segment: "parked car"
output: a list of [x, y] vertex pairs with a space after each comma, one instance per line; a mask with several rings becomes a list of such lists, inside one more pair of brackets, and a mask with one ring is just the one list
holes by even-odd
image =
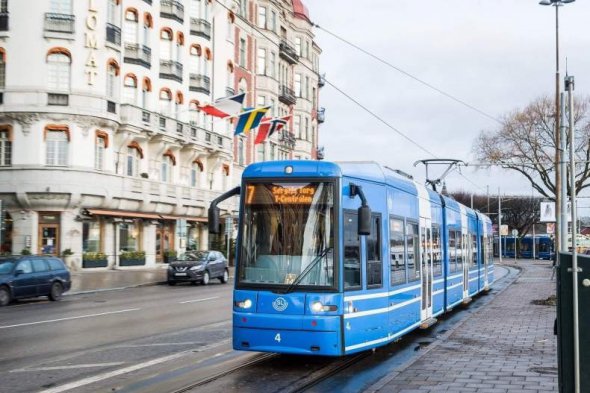
[[61, 299], [63, 293], [69, 290], [71, 286], [70, 273], [62, 260], [56, 257], [48, 256], [42, 256], [25, 255], [19, 256], [4, 257], [0, 258], [0, 306], [8, 305], [12, 300], [31, 297], [44, 296], [48, 296], [50, 300], [56, 301]]
[[195, 283], [200, 282], [204, 285], [208, 285], [211, 279], [218, 279], [223, 283], [227, 283], [229, 279], [229, 272], [227, 260], [220, 251], [207, 250], [209, 251], [189, 251], [181, 255], [169, 264], [167, 279], [168, 285], [174, 285], [178, 282], [190, 282]]

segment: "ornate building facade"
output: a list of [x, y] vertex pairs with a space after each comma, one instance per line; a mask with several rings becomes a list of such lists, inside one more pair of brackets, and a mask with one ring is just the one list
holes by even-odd
[[[73, 253], [74, 267], [101, 266], [110, 268], [136, 264], [149, 267], [164, 261], [169, 254], [190, 249], [207, 249], [212, 245], [206, 227], [208, 202], [238, 183], [244, 167], [254, 161], [289, 159], [318, 159], [318, 126], [323, 120], [323, 110], [318, 109], [320, 48], [314, 42], [309, 15], [300, 0], [49, 0], [5, 0], [0, 3], [0, 196], [3, 210], [2, 251], [16, 254], [27, 252], [59, 255], [68, 249]], [[272, 105], [273, 115], [293, 114], [287, 128], [260, 144], [254, 145], [255, 133], [234, 136], [231, 121], [211, 118], [199, 110], [199, 105], [240, 92], [246, 92], [245, 106]], [[89, 263], [91, 254], [97, 260], [97, 253], [107, 256], [102, 265]], [[221, 205], [227, 215], [235, 213], [236, 205]]]

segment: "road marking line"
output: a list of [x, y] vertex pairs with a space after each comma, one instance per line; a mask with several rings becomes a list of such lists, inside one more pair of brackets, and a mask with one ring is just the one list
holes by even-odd
[[4, 329], [9, 328], [27, 326], [56, 322], [71, 320], [101, 316], [116, 314], [127, 312], [136, 311], [140, 310], [140, 308], [134, 308], [132, 309], [128, 309], [116, 311], [101, 313], [85, 315], [73, 317], [62, 318], [50, 320], [41, 321], [10, 325], [0, 326], [0, 329]]
[[27, 368], [11, 370], [10, 373], [19, 372], [27, 372], [42, 371], [63, 370], [67, 369], [90, 368], [101, 367], [118, 366], [126, 363], [124, 362], [113, 362], [109, 363], [101, 363], [89, 364], [69, 365], [59, 366], [43, 367], [39, 367]]
[[179, 302], [179, 304], [191, 303], [195, 302], [199, 302], [216, 299], [220, 297], [217, 296], [216, 297], [212, 297], [206, 298], [198, 299], [183, 301]]
[[231, 340], [227, 339], [210, 345], [200, 348], [185, 351], [159, 358], [158, 358], [121, 369], [86, 378], [39, 392], [40, 393], [59, 393], [104, 380], [135, 371], [158, 364], [188, 355], [194, 353], [195, 351], [200, 352], [228, 343]]

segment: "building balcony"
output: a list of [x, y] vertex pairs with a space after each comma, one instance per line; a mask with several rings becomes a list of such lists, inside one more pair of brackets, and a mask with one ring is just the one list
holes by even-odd
[[231, 87], [226, 87], [226, 96], [232, 96], [236, 94], [235, 91], [235, 89]]
[[294, 149], [296, 142], [296, 140], [293, 134], [287, 130], [283, 129], [281, 133], [279, 138], [279, 142], [282, 146], [292, 150]]
[[200, 36], [210, 40], [211, 37], [211, 23], [204, 19], [194, 18], [190, 18], [190, 35]]
[[0, 31], [8, 31], [9, 29], [9, 14], [7, 13], [0, 13]]
[[160, 5], [160, 16], [163, 18], [173, 19], [183, 24], [184, 18], [184, 6], [179, 2], [175, 0], [161, 0]]
[[295, 64], [298, 62], [299, 58], [295, 49], [295, 48], [288, 44], [286, 41], [282, 40], [280, 43], [279, 48], [279, 56], [291, 64]]
[[160, 71], [159, 76], [163, 79], [168, 79], [175, 80], [182, 83], [183, 77], [183, 65], [177, 61], [169, 60], [160, 60]]
[[122, 45], [121, 44], [121, 30], [119, 27], [109, 23], [107, 23], [106, 26], [106, 41], [114, 44], [118, 46]]
[[323, 160], [325, 158], [324, 147], [322, 146], [316, 148], [316, 156], [317, 160]]
[[320, 88], [324, 86], [326, 82], [325, 78], [325, 74], [324, 74], [317, 76], [319, 77], [318, 81], [318, 85]]
[[45, 13], [45, 19], [44, 30], [47, 32], [70, 33], [74, 33], [75, 21], [75, 16], [73, 15], [53, 13]]
[[147, 68], [151, 68], [151, 49], [143, 45], [138, 44], [134, 43], [125, 43], [124, 48], [124, 63], [136, 64], [141, 65]]
[[317, 120], [320, 124], [324, 122], [325, 120], [325, 108], [322, 107], [317, 110]]
[[208, 76], [204, 75], [191, 73], [189, 77], [189, 91], [200, 92], [207, 94], [210, 94], [210, 79]]
[[296, 99], [295, 92], [291, 89], [286, 86], [282, 85], [281, 87], [280, 85], [279, 96], [279, 101], [280, 101], [287, 105], [293, 105], [296, 103]]

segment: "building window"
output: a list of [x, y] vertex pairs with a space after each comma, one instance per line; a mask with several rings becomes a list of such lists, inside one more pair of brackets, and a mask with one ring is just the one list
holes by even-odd
[[152, 89], [151, 81], [148, 77], [144, 77], [143, 82], [142, 90], [141, 103], [141, 107], [145, 109], [149, 109], [150, 108], [150, 104], [149, 100], [150, 96], [150, 93]]
[[294, 76], [294, 90], [296, 97], [301, 97], [302, 90], [301, 87], [301, 74], [296, 73]]
[[190, 186], [193, 187], [197, 187], [199, 183], [199, 178], [202, 171], [201, 163], [197, 162], [193, 162], [192, 167], [191, 165], [190, 182]]
[[72, 0], [50, 0], [50, 12], [54, 13], [63, 14], [72, 14]]
[[[6, 73], [5, 70], [6, 65], [5, 62], [5, 54], [4, 50], [0, 47], [0, 90], [4, 90], [5, 88]], [[2, 103], [0, 100], [0, 104]]]
[[162, 157], [161, 166], [161, 172], [160, 179], [162, 182], [169, 183], [172, 181], [172, 161], [170, 155], [166, 155]]
[[161, 30], [160, 37], [161, 43], [160, 58], [163, 60], [172, 60], [172, 55], [173, 35], [170, 29], [165, 28]]
[[124, 82], [124, 87], [123, 102], [126, 103], [136, 105], [137, 99], [137, 79], [135, 75], [131, 74], [126, 74]]
[[97, 136], [96, 140], [95, 149], [95, 169], [98, 170], [103, 170], [104, 168], [104, 160], [106, 144], [106, 140], [104, 136]]
[[128, 147], [127, 152], [127, 162], [126, 175], [135, 177], [138, 176], [139, 170], [139, 166], [141, 155], [137, 147]]
[[160, 92], [159, 103], [160, 101], [160, 113], [164, 114], [165, 115], [170, 115], [172, 110], [172, 94], [170, 90], [166, 88], [162, 88]]
[[247, 19], [247, 0], [240, 0], [240, 7], [239, 9], [240, 15], [246, 19]]
[[0, 166], [11, 166], [11, 156], [12, 152], [11, 139], [11, 129], [8, 127], [0, 128]]
[[266, 29], [266, 8], [261, 6], [258, 6], [258, 27], [265, 29]]
[[270, 52], [269, 76], [275, 79], [276, 75], [276, 55], [274, 52]]
[[256, 104], [257, 102], [257, 107], [265, 106], [265, 101], [266, 103], [265, 96], [259, 95], [258, 94]]
[[257, 162], [261, 162], [264, 161], [264, 144], [258, 144], [256, 148], [256, 152], [257, 156], [256, 160]]
[[309, 139], [309, 118], [307, 117], [305, 117], [305, 121], [304, 136], [303, 140], [304, 139], [308, 141]]
[[83, 237], [82, 252], [100, 252], [100, 221], [94, 221], [90, 222], [86, 221], [83, 224]]
[[69, 144], [67, 132], [62, 130], [56, 130], [46, 129], [46, 165], [57, 166], [67, 166], [68, 150], [68, 144]]
[[273, 10], [271, 10], [271, 16], [270, 20], [269, 29], [273, 31], [276, 31], [276, 23], [277, 15], [275, 11]]
[[261, 48], [258, 49], [257, 58], [257, 74], [262, 75], [266, 75], [266, 50]]
[[124, 40], [126, 43], [137, 44], [138, 42], [138, 12], [134, 9], [127, 9], [125, 15], [124, 36]]
[[247, 67], [246, 66], [246, 41], [244, 38], [240, 38], [239, 51], [239, 65], [243, 68]]
[[119, 16], [118, 5], [119, 1], [117, 0], [108, 0], [107, 11], [107, 23], [109, 23], [116, 26], [119, 26]]
[[300, 57], [302, 56], [302, 40], [300, 37], [296, 37], [295, 43], [295, 47], [297, 55]]
[[109, 99], [115, 100], [117, 91], [117, 77], [119, 73], [119, 67], [115, 60], [110, 60], [107, 66], [107, 77], [106, 94]]
[[301, 117], [300, 115], [296, 115], [293, 119], [293, 132], [295, 136], [296, 137], [300, 139], [301, 139]]
[[70, 88], [70, 77], [71, 59], [69, 55], [61, 52], [59, 53], [51, 53], [47, 56], [48, 72], [48, 87], [50, 91], [59, 92], [69, 92]]
[[119, 242], [121, 251], [138, 251], [139, 239], [139, 228], [137, 223], [119, 223]]

